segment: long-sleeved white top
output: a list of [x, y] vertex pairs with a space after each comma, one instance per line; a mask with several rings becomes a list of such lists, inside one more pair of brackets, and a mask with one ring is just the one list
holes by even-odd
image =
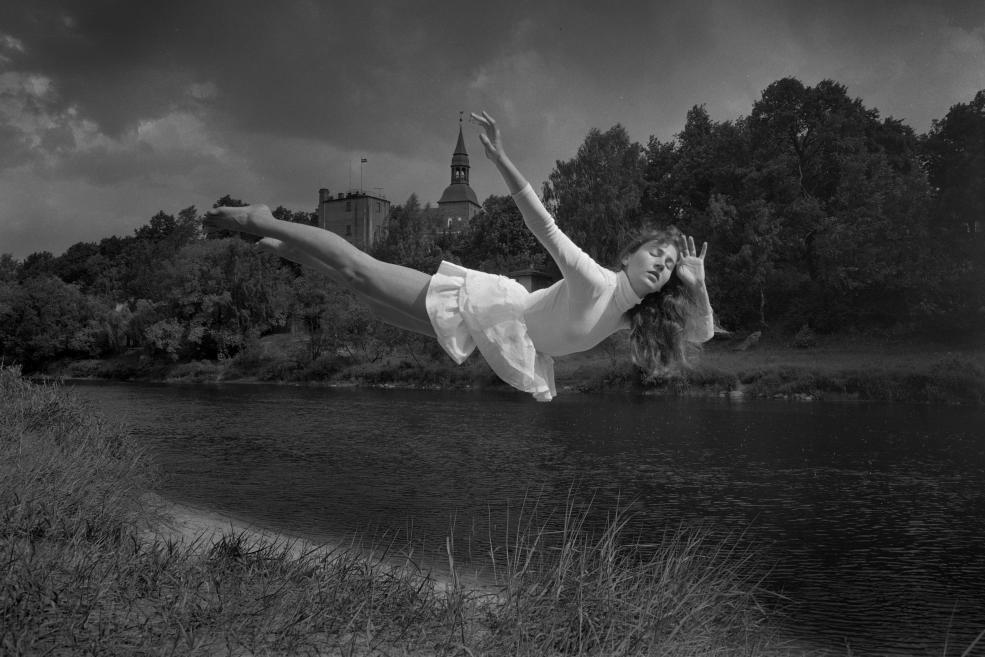
[[[531, 293], [524, 314], [528, 333], [538, 352], [556, 357], [590, 349], [616, 331], [630, 327], [627, 312], [643, 300], [633, 290], [625, 273], [613, 271], [599, 265], [560, 230], [529, 184], [513, 196], [526, 224], [558, 265], [563, 277], [551, 286]], [[715, 333], [710, 313], [703, 321], [689, 322], [685, 329], [686, 339], [693, 342], [705, 342]]]

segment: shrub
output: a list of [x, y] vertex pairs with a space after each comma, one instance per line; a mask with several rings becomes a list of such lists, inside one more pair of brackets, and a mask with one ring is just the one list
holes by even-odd
[[192, 382], [211, 382], [219, 380], [223, 372], [223, 366], [215, 361], [199, 360], [176, 365], [170, 369], [167, 379]]

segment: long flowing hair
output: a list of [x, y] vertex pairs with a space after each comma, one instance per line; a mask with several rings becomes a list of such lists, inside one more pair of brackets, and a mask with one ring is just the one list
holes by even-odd
[[[629, 340], [632, 359], [647, 380], [669, 375], [688, 367], [690, 353], [697, 350], [697, 345], [690, 344], [685, 338], [685, 328], [690, 317], [696, 314], [695, 304], [686, 287], [677, 275], [676, 266], [667, 283], [658, 291], [645, 296], [641, 303], [629, 310], [630, 328]], [[625, 259], [646, 243], [656, 241], [664, 245], [673, 245], [679, 249], [684, 234], [674, 226], [662, 228], [646, 226], [633, 235], [621, 251], [615, 264], [621, 270]]]

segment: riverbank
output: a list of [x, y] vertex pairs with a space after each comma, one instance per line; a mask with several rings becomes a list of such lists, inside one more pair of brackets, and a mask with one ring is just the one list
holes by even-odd
[[635, 544], [625, 518], [617, 517], [596, 535], [584, 530], [579, 509], [564, 509], [563, 531], [549, 532], [533, 521], [509, 542], [513, 549], [494, 555], [494, 596], [461, 580], [452, 561], [444, 584], [406, 559], [395, 568], [392, 547], [317, 546], [271, 534], [208, 512], [178, 507], [148, 495], [156, 481], [153, 468], [131, 436], [58, 386], [29, 384], [15, 369], [0, 368], [0, 470], [0, 549], [8, 558], [0, 594], [0, 652], [7, 654], [269, 654], [534, 655], [567, 654], [622, 655], [803, 655], [776, 639], [770, 605], [777, 600], [756, 586], [753, 552], [684, 530], [670, 534], [660, 546]]
[[[789, 336], [767, 335], [752, 340], [749, 336], [720, 336], [704, 347], [688, 374], [654, 382], [643, 382], [631, 364], [624, 336], [616, 336], [587, 352], [555, 360], [557, 387], [563, 392], [725, 396], [732, 398], [778, 398], [802, 400], [860, 400], [985, 406], [985, 336], [952, 338], [848, 336], [822, 336], [799, 341]], [[292, 355], [304, 350], [305, 339], [288, 335], [269, 336], [235, 358], [219, 361], [170, 362], [133, 354], [110, 359], [53, 363], [43, 374], [57, 378], [193, 382], [259, 382], [338, 386], [379, 386], [429, 388], [507, 388], [477, 354], [460, 367], [441, 355], [394, 354], [371, 361], [336, 355], [322, 357], [306, 364], [296, 361]]]

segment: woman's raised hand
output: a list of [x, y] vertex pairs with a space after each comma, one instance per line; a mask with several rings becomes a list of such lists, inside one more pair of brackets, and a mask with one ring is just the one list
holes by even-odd
[[479, 125], [484, 129], [485, 133], [480, 133], [479, 138], [485, 149], [486, 155], [489, 159], [494, 160], [505, 155], [500, 142], [500, 133], [493, 118], [487, 112], [483, 111], [481, 115], [474, 113], [470, 113], [470, 120]]
[[677, 275], [685, 285], [692, 289], [703, 286], [705, 282], [704, 259], [707, 252], [707, 242], [703, 243], [700, 254], [697, 252], [693, 236], [684, 236], [678, 245], [681, 255], [681, 259], [677, 266]]
[[500, 133], [494, 120], [487, 112], [483, 111], [481, 115], [474, 113], [470, 113], [470, 121], [482, 127], [484, 132], [479, 135], [480, 140], [484, 147], [486, 155], [494, 164], [503, 177], [511, 194], [515, 194], [523, 190], [528, 183], [512, 162], [503, 149], [500, 139]]

